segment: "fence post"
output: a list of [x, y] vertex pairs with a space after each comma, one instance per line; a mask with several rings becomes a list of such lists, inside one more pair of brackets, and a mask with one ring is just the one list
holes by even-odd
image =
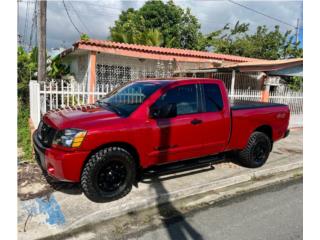
[[261, 97], [261, 101], [264, 102], [268, 102], [269, 100], [270, 85], [268, 79], [268, 77], [264, 77], [263, 82], [264, 85]]
[[89, 94], [88, 99], [88, 103], [92, 103], [95, 101], [95, 97], [94, 93], [96, 88], [96, 52], [92, 51], [91, 50], [89, 57], [89, 67], [88, 71], [89, 75], [88, 80], [88, 90]]
[[270, 85], [266, 85], [263, 91], [262, 90], [261, 101], [264, 102], [269, 102], [269, 95]]
[[41, 116], [40, 113], [40, 86], [38, 82], [34, 80], [31, 80], [29, 83], [29, 90], [30, 108], [30, 116], [32, 121], [35, 128], [37, 127], [40, 121]]
[[231, 94], [232, 98], [234, 95], [235, 81], [235, 74], [236, 74], [235, 70], [232, 70], [231, 86]]

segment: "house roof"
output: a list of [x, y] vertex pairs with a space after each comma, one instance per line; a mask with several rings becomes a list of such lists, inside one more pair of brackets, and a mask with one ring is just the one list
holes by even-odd
[[107, 53], [128, 56], [142, 58], [156, 59], [163, 60], [169, 60], [197, 62], [212, 62], [219, 61], [238, 62], [250, 62], [258, 60], [258, 59], [243, 57], [232, 55], [215, 53], [203, 51], [199, 51], [183, 49], [161, 47], [140, 45], [115, 42], [103, 40], [90, 39], [88, 40], [80, 40], [73, 44], [74, 49], [69, 49], [62, 53], [61, 56], [64, 56], [77, 49], [102, 52]]
[[257, 71], [275, 71], [287, 68], [289, 68], [303, 65], [303, 58], [294, 58], [290, 59], [272, 60], [257, 60], [249, 62], [235, 63], [229, 64], [219, 67], [221, 69], [237, 69], [242, 72]]

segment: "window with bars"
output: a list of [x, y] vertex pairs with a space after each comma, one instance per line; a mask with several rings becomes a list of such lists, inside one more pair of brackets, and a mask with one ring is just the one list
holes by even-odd
[[124, 83], [131, 80], [131, 67], [125, 66], [106, 65], [102, 64], [97, 64], [96, 68], [97, 84], [107, 84], [116, 85]]

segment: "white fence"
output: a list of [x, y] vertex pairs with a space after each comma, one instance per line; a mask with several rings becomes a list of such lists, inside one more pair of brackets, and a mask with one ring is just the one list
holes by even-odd
[[254, 101], [261, 101], [261, 98], [262, 94], [261, 90], [257, 90], [243, 89], [234, 89], [234, 93], [233, 95], [229, 93], [229, 99], [232, 100], [237, 100]]
[[290, 128], [295, 127], [299, 127], [303, 126], [303, 92], [296, 92], [286, 89], [285, 91], [278, 93], [272, 93], [271, 91], [269, 98], [269, 102], [286, 104], [289, 106], [290, 112], [290, 122], [289, 126]]
[[93, 92], [88, 91], [86, 84], [75, 83], [71, 84], [62, 80], [59, 82], [56, 81], [39, 83], [39, 87], [40, 111], [42, 115], [49, 110], [71, 106], [87, 104], [90, 104], [103, 97], [114, 89], [117, 85], [110, 85], [106, 84], [102, 85], [97, 85], [95, 91]]
[[[92, 103], [101, 98], [111, 91], [117, 86], [113, 85], [97, 85], [94, 92], [87, 91], [85, 85], [76, 83], [71, 84], [66, 82], [61, 81], [41, 83], [37, 83], [36, 81], [30, 81], [29, 90], [30, 88], [30, 116], [35, 126], [37, 126], [42, 115], [49, 110], [60, 108], [65, 108], [67, 107]], [[289, 127], [303, 127], [303, 93], [286, 90], [281, 93], [270, 93], [269, 102], [288, 104], [291, 112], [290, 124]], [[251, 90], [235, 89], [233, 95], [229, 95], [229, 99], [233, 100], [261, 101], [262, 92], [259, 90]]]

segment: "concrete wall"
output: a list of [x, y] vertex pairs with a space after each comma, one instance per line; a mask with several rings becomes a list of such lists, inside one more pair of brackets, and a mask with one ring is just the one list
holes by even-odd
[[70, 67], [70, 71], [71, 75], [73, 75], [76, 82], [80, 83], [84, 83], [86, 84], [88, 80], [88, 73], [89, 59], [89, 55], [87, 54], [82, 54], [80, 55], [71, 55], [63, 59], [63, 63]]

